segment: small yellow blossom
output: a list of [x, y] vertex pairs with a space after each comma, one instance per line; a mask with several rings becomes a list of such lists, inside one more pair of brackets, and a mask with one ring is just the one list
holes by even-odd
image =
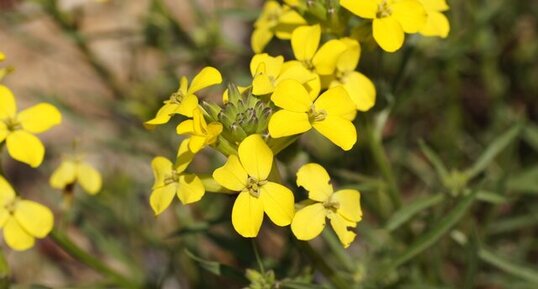
[[5, 58], [6, 58], [4, 53], [0, 51], [0, 62], [5, 60]]
[[200, 90], [213, 85], [220, 84], [222, 81], [222, 77], [219, 71], [212, 67], [205, 67], [194, 77], [189, 87], [187, 78], [183, 76], [180, 80], [180, 85], [178, 91], [171, 95], [169, 99], [165, 101], [163, 105], [154, 118], [146, 122], [145, 125], [150, 127], [167, 123], [173, 114], [180, 114], [188, 117], [192, 117], [193, 111], [198, 105], [198, 97], [194, 94]]
[[152, 162], [152, 168], [155, 179], [150, 198], [150, 204], [156, 216], [160, 214], [169, 207], [175, 194], [183, 204], [190, 204], [199, 201], [205, 193], [205, 188], [199, 177], [194, 174], [184, 174], [185, 170], [192, 160], [192, 155], [188, 147], [189, 140], [187, 138], [180, 146], [177, 160], [175, 166], [171, 161], [164, 157], [159, 156], [154, 158]]
[[355, 238], [356, 234], [347, 228], [355, 228], [357, 224], [362, 218], [362, 213], [360, 205], [360, 193], [356, 190], [345, 189], [334, 192], [332, 185], [330, 183], [330, 178], [326, 170], [318, 164], [310, 163], [301, 167], [297, 173], [297, 185], [305, 188], [308, 192], [308, 198], [315, 202], [297, 211], [291, 225], [292, 231], [297, 238], [301, 240], [310, 240], [318, 236], [323, 231], [327, 217], [330, 221], [332, 226], [343, 246], [347, 248]]
[[346, 49], [338, 58], [336, 67], [335, 78], [330, 83], [329, 87], [334, 87], [342, 85], [346, 90], [348, 94], [355, 104], [357, 109], [361, 111], [367, 111], [374, 106], [376, 97], [376, 90], [374, 85], [371, 80], [361, 73], [356, 71], [355, 70], [358, 64], [361, 50], [358, 42], [350, 38], [346, 38], [339, 40], [346, 44]]
[[253, 77], [252, 88], [252, 93], [255, 95], [262, 95], [272, 93], [277, 85], [282, 81], [288, 79], [293, 79], [298, 81], [303, 84], [310, 80], [313, 80], [316, 76], [299, 63], [295, 62], [290, 62], [284, 63], [284, 58], [281, 56], [273, 57], [265, 53], [261, 54], [258, 54], [253, 57], [250, 63], [250, 70]]
[[420, 29], [419, 33], [424, 36], [437, 36], [442, 38], [446, 38], [450, 30], [450, 24], [448, 19], [442, 12], [449, 10], [449, 6], [447, 4], [445, 0], [420, 0], [426, 11], [427, 15], [427, 20], [424, 26]]
[[8, 246], [17, 251], [27, 250], [33, 246], [35, 242], [35, 238], [44, 238], [52, 229], [54, 221], [52, 212], [46, 207], [38, 203], [32, 201], [24, 200], [17, 196], [9, 183], [0, 175], [0, 228], [3, 228], [4, 239]]
[[293, 80], [285, 80], [275, 90], [271, 97], [274, 104], [282, 109], [273, 114], [269, 122], [268, 128], [271, 136], [276, 138], [293, 135], [305, 132], [311, 129], [312, 127], [331, 141], [346, 151], [351, 149], [357, 140], [357, 133], [352, 121], [355, 117], [356, 113], [356, 106], [342, 86], [338, 86], [330, 89], [323, 93], [316, 99], [312, 97], [301, 84]]
[[102, 178], [100, 173], [90, 164], [84, 161], [79, 157], [73, 157], [64, 160], [60, 165], [53, 173], [49, 181], [51, 187], [61, 190], [65, 189], [68, 186], [77, 183], [89, 194], [94, 195], [100, 191], [102, 186]]
[[373, 19], [373, 37], [383, 50], [390, 52], [394, 52], [402, 47], [406, 33], [418, 33], [426, 22], [427, 15], [425, 10], [419, 0], [340, 0], [340, 5], [353, 13], [365, 19]]
[[207, 123], [200, 108], [196, 108], [193, 112], [193, 119], [186, 120], [179, 124], [176, 130], [178, 134], [186, 134], [190, 135], [189, 148], [191, 152], [196, 153], [206, 146], [210, 145], [215, 143], [223, 128], [222, 124], [218, 122], [212, 122], [208, 124]]
[[231, 155], [223, 166], [214, 171], [213, 177], [219, 184], [228, 189], [239, 193], [232, 210], [232, 223], [236, 231], [244, 237], [256, 237], [263, 221], [264, 212], [268, 215], [272, 222], [279, 226], [286, 226], [290, 224], [294, 214], [294, 196], [291, 190], [280, 184], [267, 180], [273, 166], [273, 153], [259, 134], [249, 136], [242, 141], [238, 149], [238, 155]]
[[255, 53], [261, 53], [273, 37], [275, 35], [281, 39], [290, 39], [292, 31], [299, 26], [306, 25], [306, 22], [301, 15], [291, 8], [285, 5], [281, 5], [275, 1], [267, 1], [264, 6], [260, 16], [254, 24], [255, 28], [251, 37], [251, 44], [252, 48]]
[[26, 109], [17, 114], [17, 109], [15, 99], [13, 93], [6, 87], [0, 84], [0, 144], [5, 140], [9, 154], [15, 159], [19, 161], [27, 164], [34, 168], [39, 166], [42, 162], [45, 154], [45, 149], [41, 141], [32, 134], [44, 132], [61, 123], [61, 115], [57, 108], [50, 104], [46, 103], [41, 103]]

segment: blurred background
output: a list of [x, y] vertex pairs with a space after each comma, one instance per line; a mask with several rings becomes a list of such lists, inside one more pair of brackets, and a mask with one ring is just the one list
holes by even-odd
[[[363, 42], [359, 70], [373, 80], [379, 93], [375, 108], [358, 116], [359, 144], [347, 155], [314, 134], [307, 135], [281, 155], [283, 175], [291, 186], [297, 167], [308, 161], [320, 162], [329, 170], [336, 186], [360, 188], [365, 216], [358, 228], [358, 238], [345, 253], [333, 253], [329, 241], [315, 240], [313, 246], [352, 282], [354, 288], [538, 288], [538, 2], [498, 0], [448, 1], [451, 32], [447, 39], [407, 36], [405, 47], [395, 54], [382, 53], [374, 46]], [[64, 118], [62, 125], [41, 136], [47, 147], [46, 162], [36, 171], [6, 157], [2, 159], [9, 180], [27, 198], [40, 201], [54, 210], [58, 227], [67, 232], [76, 244], [145, 288], [241, 288], [249, 285], [241, 276], [246, 268], [257, 268], [251, 242], [236, 235], [228, 221], [233, 197], [208, 193], [200, 203], [185, 208], [176, 201], [164, 214], [155, 219], [148, 203], [153, 178], [149, 164], [154, 156], [174, 157], [179, 140], [172, 123], [148, 132], [141, 123], [151, 118], [169, 95], [177, 89], [180, 75], [193, 76], [208, 64], [221, 70], [226, 83], [248, 84], [250, 77], [248, 66], [252, 53], [249, 45], [253, 22], [259, 15], [263, 0], [34, 0], [0, 0], [0, 49], [8, 58], [1, 64], [16, 69], [1, 81], [15, 92], [20, 109], [45, 100], [61, 108]], [[114, 288], [109, 280], [68, 255], [48, 238], [23, 254], [5, 249], [15, 288]], [[287, 229], [265, 224], [257, 242], [266, 267], [274, 270], [278, 279], [292, 278], [308, 282], [325, 278], [304, 263], [305, 257]], [[72, 208], [62, 208], [62, 194], [48, 187], [48, 179], [65, 154], [73, 153], [73, 143], [104, 176], [104, 189], [94, 198], [78, 190]], [[380, 280], [369, 280], [386, 260], [399, 255], [442, 222], [468, 191], [480, 191], [472, 207], [460, 215], [457, 223], [415, 257]], [[209, 151], [197, 157], [190, 170], [207, 174], [224, 162], [222, 157]], [[393, 217], [399, 206], [388, 201], [386, 190], [397, 190], [405, 207], [418, 203], [422, 205]], [[274, 39], [266, 50], [272, 55], [282, 54], [291, 59], [289, 43]], [[220, 102], [222, 89], [208, 89], [200, 97]], [[211, 264], [203, 259], [225, 264], [226, 273], [213, 274]], [[385, 146], [384, 151], [376, 151], [371, 144], [377, 133]], [[379, 159], [388, 160], [389, 168], [380, 165]]]

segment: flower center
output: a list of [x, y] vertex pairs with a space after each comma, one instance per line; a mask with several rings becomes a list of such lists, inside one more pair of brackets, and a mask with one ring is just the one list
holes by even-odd
[[5, 210], [7, 210], [10, 215], [13, 215], [15, 211], [18, 200], [19, 202], [19, 197], [15, 197], [14, 199], [8, 202], [4, 205]]
[[178, 183], [179, 181], [179, 177], [180, 175], [177, 171], [173, 170], [171, 174], [166, 175], [164, 179], [164, 184], [167, 185], [174, 183]]
[[178, 90], [178, 91], [172, 94], [169, 99], [170, 103], [175, 104], [181, 104], [185, 95], [183, 93], [181, 90]]
[[309, 121], [312, 122], [317, 122], [325, 120], [326, 116], [327, 118], [327, 113], [324, 109], [318, 110], [317, 111], [314, 105], [312, 105], [309, 110], [308, 113]]
[[14, 118], [12, 117], [10, 117], [6, 119], [5, 118], [4, 122], [7, 127], [8, 130], [10, 131], [14, 131], [22, 129], [22, 124]]
[[246, 189], [252, 196], [258, 198], [260, 195], [260, 188], [268, 182], [266, 180], [260, 181], [254, 178], [249, 176], [247, 180], [247, 184]]
[[378, 10], [376, 14], [376, 18], [382, 18], [390, 16], [392, 14], [392, 10], [387, 0], [383, 0], [378, 6]]
[[333, 213], [337, 213], [335, 212], [339, 209], [340, 205], [338, 202], [334, 201], [332, 201], [330, 199], [323, 203], [323, 205], [325, 209], [331, 211]]

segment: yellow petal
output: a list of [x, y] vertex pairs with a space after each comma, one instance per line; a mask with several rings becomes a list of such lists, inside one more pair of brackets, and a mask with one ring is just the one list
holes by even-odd
[[153, 189], [157, 188], [158, 187], [164, 186], [164, 181], [167, 176], [172, 174], [172, 162], [166, 158], [161, 156], [158, 156], [153, 159], [151, 164], [153, 173], [155, 180], [153, 187]]
[[2, 143], [6, 138], [9, 133], [9, 131], [5, 123], [1, 121], [0, 122], [0, 143]]
[[[268, 94], [274, 91], [275, 87], [273, 81], [266, 74], [262, 73], [257, 73], [252, 82], [252, 94], [257, 95], [263, 95]], [[260, 66], [264, 66], [263, 62]]]
[[346, 75], [343, 79], [343, 85], [347, 92], [350, 97], [355, 104], [357, 110], [362, 111], [367, 111], [372, 108], [375, 104], [376, 98], [376, 92], [375, 87], [371, 80], [362, 74], [354, 71]]
[[233, 191], [239, 191], [243, 190], [246, 186], [248, 177], [247, 173], [240, 162], [238, 157], [235, 155], [231, 155], [223, 166], [215, 170], [212, 175], [215, 180], [221, 185], [226, 188]]
[[285, 80], [280, 83], [276, 88], [271, 96], [271, 100], [273, 101], [275, 105], [286, 110], [294, 112], [307, 112], [310, 108], [312, 104], [311, 98], [305, 87], [298, 82], [294, 80]]
[[14, 217], [24, 230], [31, 235], [38, 238], [43, 238], [51, 231], [54, 224], [54, 219], [51, 210], [47, 207], [35, 202], [26, 200], [22, 200], [17, 202], [14, 213]]
[[287, 7], [280, 16], [278, 20], [278, 23], [275, 28], [275, 33], [278, 38], [287, 40], [291, 38], [294, 31], [297, 27], [308, 24], [304, 19], [299, 13], [294, 10]]
[[250, 66], [251, 75], [254, 77], [259, 71], [260, 64], [264, 64], [262, 72], [266, 75], [270, 77], [276, 78], [279, 74], [282, 68], [282, 63], [283, 65], [284, 60], [283, 56], [279, 56], [273, 57], [266, 53], [261, 54], [257, 54], [251, 59]]
[[217, 69], [213, 67], [207, 66], [200, 71], [193, 79], [189, 88], [187, 94], [193, 94], [202, 89], [214, 85], [222, 83], [222, 77], [220, 73]]
[[388, 52], [394, 52], [401, 48], [403, 44], [404, 40], [404, 32], [402, 28], [400, 23], [393, 17], [383, 17], [385, 18], [374, 19], [373, 24], [373, 36], [376, 41], [382, 49]]
[[239, 159], [243, 167], [248, 174], [258, 180], [266, 180], [271, 170], [273, 162], [273, 154], [271, 150], [259, 134], [255, 134], [249, 136], [242, 141], [238, 148]]
[[314, 200], [319, 202], [323, 202], [327, 201], [333, 192], [333, 188], [330, 182], [330, 177], [325, 169], [321, 165], [314, 163], [304, 164], [298, 171], [297, 174], [297, 186], [301, 186], [307, 190], [309, 199]]
[[61, 114], [57, 108], [50, 104], [46, 103], [41, 103], [29, 108], [24, 110], [18, 114], [17, 118], [21, 124], [24, 129], [30, 132], [35, 133], [40, 133], [50, 129], [52, 127], [57, 125], [61, 123], [62, 118]]
[[338, 71], [343, 72], [350, 72], [354, 71], [358, 64], [361, 50], [359, 44], [356, 40], [349, 38], [345, 38], [340, 41], [346, 45], [345, 51], [338, 56], [337, 67]]
[[315, 68], [317, 73], [321, 75], [328, 75], [333, 74], [334, 70], [335, 70], [338, 58], [347, 48], [346, 44], [339, 40], [334, 39], [329, 41], [322, 45], [313, 58], [312, 62]]
[[10, 89], [3, 85], [0, 85], [0, 119], [3, 119], [9, 117], [13, 117], [16, 113], [16, 105], [15, 98], [13, 94]]
[[345, 88], [341, 86], [337, 86], [328, 90], [318, 97], [314, 104], [316, 111], [324, 110], [329, 116], [336, 116], [344, 118], [350, 120], [350, 121], [354, 119], [356, 114], [356, 108], [355, 104], [346, 92]]
[[244, 191], [239, 194], [234, 204], [232, 211], [232, 223], [234, 228], [241, 236], [249, 238], [256, 237], [262, 224], [264, 211], [262, 201], [258, 198], [254, 197], [248, 192]]
[[187, 119], [179, 124], [176, 128], [176, 132], [178, 135], [187, 134], [193, 134], [194, 132], [194, 121], [191, 119]]
[[198, 108], [198, 98], [193, 94], [187, 94], [189, 95], [185, 95], [181, 102], [178, 106], [176, 111], [174, 112], [188, 117], [192, 117], [193, 115], [193, 111]]
[[417, 33], [422, 27], [426, 22], [427, 16], [426, 12], [424, 8], [420, 2], [416, 0], [401, 0], [391, 5], [392, 12], [391, 16], [397, 19], [401, 25], [404, 32], [409, 33]]
[[181, 175], [179, 178], [179, 185], [177, 191], [177, 195], [180, 200], [183, 204], [190, 204], [198, 201], [202, 198], [205, 193], [205, 188], [202, 182], [199, 177], [193, 174], [189, 174], [185, 175]]
[[156, 216], [160, 214], [169, 207], [177, 191], [177, 183], [171, 183], [171, 184], [164, 186], [159, 187], [154, 189], [151, 194], [150, 199], [150, 204]]
[[7, 145], [8, 151], [12, 158], [19, 161], [27, 164], [34, 168], [38, 167], [42, 163], [45, 153], [45, 149], [42, 143], [38, 138], [31, 134], [25, 131], [19, 130], [13, 132], [9, 134], [6, 141]]
[[318, 203], [304, 207], [296, 212], [296, 213], [291, 224], [292, 231], [296, 237], [300, 240], [309, 240], [313, 239], [319, 235], [323, 230], [325, 226], [326, 218], [326, 211], [323, 205]]
[[293, 112], [285, 110], [280, 110], [273, 114], [270, 119], [268, 126], [269, 134], [274, 138], [278, 138], [302, 133], [307, 131], [311, 129], [312, 127], [309, 121], [308, 114], [304, 112]]
[[360, 193], [356, 190], [347, 189], [345, 190], [341, 190], [336, 192], [332, 195], [331, 200], [337, 202], [339, 206], [336, 212], [348, 220], [354, 222], [359, 222], [362, 218], [362, 212], [360, 204]]
[[144, 123], [147, 126], [151, 128], [154, 126], [167, 123], [171, 118], [171, 116], [177, 112], [179, 105], [168, 102], [163, 105], [159, 110], [154, 118]]
[[175, 170], [180, 173], [184, 171], [192, 161], [194, 157], [195, 154], [189, 149], [189, 144], [190, 140], [188, 139], [184, 139], [186, 140], [182, 141], [178, 149], [178, 152], [176, 157]]
[[189, 140], [189, 150], [194, 154], [195, 154], [205, 147], [206, 143], [206, 137], [204, 136], [193, 135]]
[[273, 182], [269, 182], [260, 187], [260, 199], [262, 200], [265, 213], [268, 215], [272, 222], [279, 226], [286, 226], [290, 224], [293, 218], [295, 212], [294, 207], [294, 196], [291, 190], [284, 186]]
[[2, 206], [2, 207], [7, 203], [11, 201], [15, 198], [15, 192], [9, 183], [8, 183], [6, 179], [0, 175], [0, 206]]
[[259, 27], [261, 28], [256, 28], [253, 32], [251, 36], [251, 46], [255, 54], [256, 53], [261, 53], [273, 37], [273, 32], [265, 27]]
[[3, 228], [6, 224], [7, 220], [11, 218], [11, 213], [10, 215], [9, 211], [2, 209], [4, 210], [0, 210], [0, 228]]
[[6, 57], [4, 53], [2, 52], [0, 52], [0, 62], [5, 60]]
[[296, 59], [303, 62], [307, 62], [311, 61], [318, 48], [319, 43], [321, 35], [321, 27], [318, 25], [314, 25], [312, 26], [303, 26], [299, 27], [293, 31], [291, 41], [293, 52]]
[[356, 227], [356, 223], [348, 221], [337, 213], [328, 215], [332, 226], [344, 248], [347, 248], [352, 243], [356, 236], [356, 234], [348, 229], [349, 227], [353, 228]]
[[357, 136], [356, 129], [351, 121], [337, 116], [332, 116], [328, 115], [323, 121], [315, 122], [313, 123], [313, 127], [320, 133], [327, 138], [332, 142], [346, 151], [350, 150], [357, 141]]
[[375, 18], [378, 10], [378, 1], [374, 0], [340, 0], [340, 5], [350, 11], [354, 14], [367, 19], [371, 19]]
[[446, 2], [446, 0], [421, 0], [420, 2], [422, 3], [427, 12], [434, 12], [432, 11], [440, 12], [445, 11], [449, 9], [449, 7]]
[[218, 137], [221, 133], [223, 130], [223, 126], [221, 123], [217, 122], [212, 122], [208, 125], [207, 129], [207, 133], [206, 144], [210, 145], [216, 142]]
[[282, 70], [275, 83], [277, 86], [282, 81], [290, 79], [295, 80], [302, 84], [306, 83], [306, 82], [315, 79], [315, 74], [305, 68], [301, 62], [295, 61], [288, 61], [282, 66]]
[[320, 76], [316, 73], [310, 73], [315, 77], [311, 80], [307, 81], [304, 85], [308, 92], [311, 101], [312, 101], [318, 97], [321, 89], [321, 83]]
[[52, 188], [63, 190], [66, 186], [75, 182], [77, 176], [76, 173], [76, 164], [72, 161], [64, 161], [53, 173], [49, 181]]
[[32, 236], [23, 229], [13, 217], [7, 219], [7, 221], [4, 227], [4, 239], [7, 245], [11, 248], [15, 250], [20, 251], [26, 250], [34, 246], [35, 240], [33, 236]]
[[425, 24], [420, 31], [420, 34], [427, 36], [438, 36], [445, 39], [448, 35], [450, 30], [450, 25], [448, 20], [446, 16], [439, 12], [429, 12], [427, 20]]
[[86, 163], [79, 163], [77, 167], [78, 182], [85, 191], [93, 195], [97, 193], [101, 190], [102, 184], [102, 179], [101, 175], [98, 170]]

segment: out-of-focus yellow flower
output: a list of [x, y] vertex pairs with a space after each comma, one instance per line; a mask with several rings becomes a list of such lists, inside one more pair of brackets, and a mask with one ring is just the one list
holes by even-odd
[[4, 58], [6, 58], [4, 53], [0, 51], [0, 62], [4, 60], [6, 59]]
[[426, 22], [427, 16], [425, 9], [418, 0], [340, 0], [340, 5], [353, 13], [365, 19], [373, 19], [373, 37], [383, 50], [390, 52], [396, 52], [403, 44], [406, 33], [415, 33], [419, 32]]
[[89, 194], [94, 195], [100, 191], [102, 186], [102, 177], [98, 170], [96, 169], [90, 164], [84, 161], [79, 157], [66, 158], [53, 173], [49, 181], [52, 188], [63, 190], [68, 186], [77, 183]]
[[171, 95], [169, 99], [163, 102], [164, 104], [153, 119], [145, 122], [146, 126], [152, 127], [156, 125], [164, 124], [168, 122], [173, 114], [180, 114], [188, 117], [192, 117], [194, 109], [196, 109], [198, 105], [198, 97], [193, 93], [195, 93], [204, 88], [222, 83], [222, 77], [219, 71], [212, 67], [205, 67], [194, 77], [189, 87], [187, 78], [183, 76], [180, 80], [180, 85], [178, 91]]
[[251, 44], [252, 48], [255, 53], [261, 53], [273, 37], [275, 35], [281, 39], [290, 39], [292, 31], [299, 26], [306, 25], [306, 22], [301, 15], [291, 8], [285, 5], [281, 5], [275, 1], [267, 1], [264, 6], [260, 16], [254, 24], [255, 28], [251, 37]]
[[190, 204], [199, 201], [205, 193], [205, 188], [202, 182], [198, 176], [194, 174], [184, 174], [185, 170], [192, 160], [192, 155], [188, 147], [189, 140], [187, 138], [180, 146], [177, 160], [175, 166], [171, 161], [164, 157], [159, 156], [154, 158], [152, 162], [152, 168], [155, 179], [150, 198], [150, 204], [156, 216], [160, 214], [169, 207], [175, 194], [183, 204]]
[[15, 250], [21, 251], [31, 248], [35, 242], [35, 238], [44, 238], [52, 229], [54, 221], [52, 212], [46, 207], [38, 203], [17, 197], [11, 185], [0, 175], [0, 228], [3, 228], [4, 239], [8, 246]]
[[347, 228], [355, 228], [357, 224], [362, 218], [362, 213], [360, 205], [360, 193], [356, 190], [345, 189], [334, 192], [332, 185], [330, 183], [330, 178], [326, 170], [318, 164], [310, 163], [301, 167], [297, 173], [297, 185], [301, 186], [307, 190], [309, 199], [315, 202], [297, 211], [292, 222], [291, 227], [292, 231], [297, 238], [301, 240], [310, 240], [318, 236], [323, 231], [327, 217], [330, 221], [332, 226], [343, 246], [347, 248], [355, 238], [356, 234]]
[[259, 134], [249, 136], [242, 141], [238, 149], [238, 155], [231, 155], [223, 166], [214, 171], [213, 178], [221, 185], [230, 190], [239, 192], [232, 211], [232, 223], [236, 231], [244, 237], [256, 237], [263, 221], [264, 212], [268, 215], [272, 222], [279, 226], [289, 225], [294, 215], [294, 196], [291, 190], [280, 184], [267, 180], [273, 166], [273, 153]]
[[346, 151], [351, 149], [356, 142], [357, 138], [356, 129], [352, 122], [356, 114], [356, 106], [342, 86], [338, 86], [330, 89], [323, 93], [316, 99], [312, 97], [301, 84], [293, 80], [286, 80], [279, 84], [270, 98], [275, 104], [282, 109], [273, 114], [269, 122], [268, 128], [271, 136], [276, 138], [293, 135], [305, 132], [311, 129], [312, 127], [331, 141]]
[[446, 38], [450, 30], [450, 24], [448, 19], [442, 12], [449, 10], [449, 6], [447, 4], [445, 0], [420, 0], [426, 11], [427, 15], [427, 20], [424, 26], [418, 31], [424, 36], [437, 36], [442, 38]]
[[265, 53], [261, 54], [258, 54], [253, 57], [250, 63], [250, 70], [253, 77], [252, 88], [252, 93], [255, 95], [262, 95], [271, 93], [280, 82], [287, 79], [293, 79], [298, 81], [303, 84], [310, 80], [313, 80], [316, 76], [309, 71], [304, 66], [297, 62], [290, 62], [284, 63], [284, 58], [281, 56], [273, 57]]
[[176, 130], [178, 134], [186, 134], [190, 135], [189, 148], [191, 152], [196, 153], [206, 146], [215, 143], [223, 128], [222, 124], [218, 122], [212, 122], [208, 124], [207, 123], [200, 108], [196, 108], [193, 112], [193, 119], [186, 120], [179, 124]]
[[358, 42], [350, 38], [346, 38], [339, 40], [346, 44], [346, 49], [338, 58], [336, 68], [335, 77], [330, 83], [329, 87], [335, 87], [341, 85], [345, 88], [348, 94], [355, 104], [357, 109], [361, 111], [366, 111], [374, 106], [376, 98], [376, 90], [374, 85], [371, 80], [361, 73], [356, 71], [355, 70], [358, 64], [361, 50]]
[[45, 154], [45, 149], [41, 141], [32, 134], [44, 132], [61, 123], [61, 114], [56, 107], [47, 103], [41, 103], [26, 109], [17, 114], [17, 109], [15, 99], [13, 93], [6, 87], [0, 84], [0, 144], [5, 140], [9, 154], [15, 159], [19, 161], [27, 164], [34, 168], [39, 166], [42, 162]]

